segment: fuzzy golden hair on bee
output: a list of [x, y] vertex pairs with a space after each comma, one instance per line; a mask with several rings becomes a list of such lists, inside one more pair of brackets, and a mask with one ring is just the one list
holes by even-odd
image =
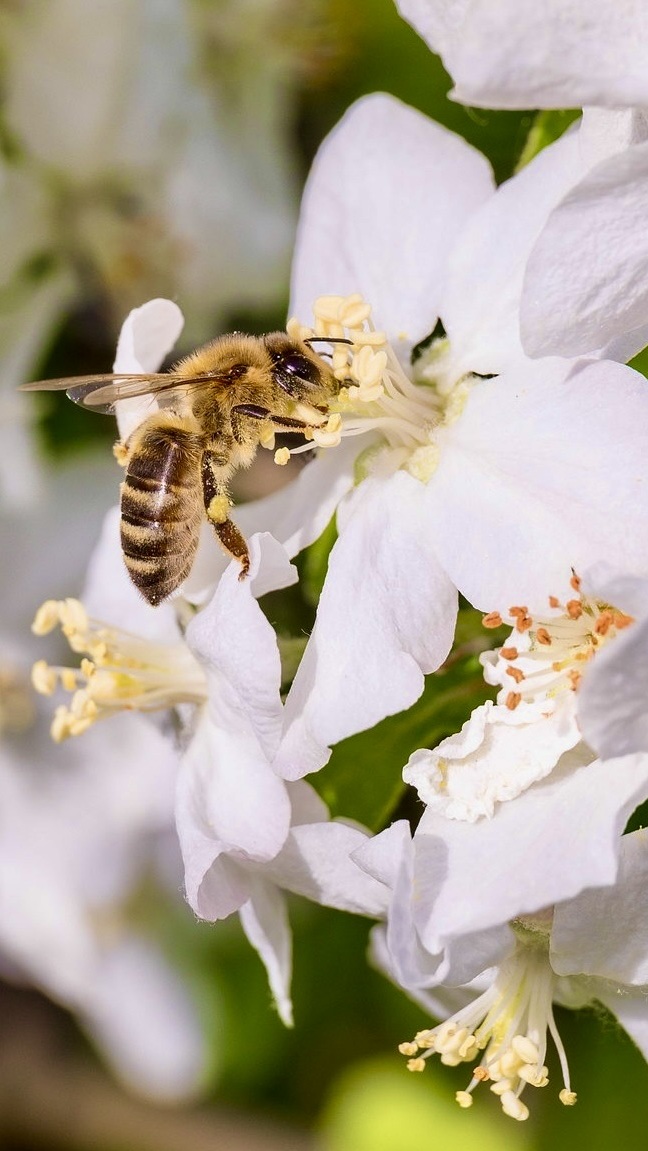
[[306, 343], [278, 331], [259, 337], [238, 333], [221, 336], [179, 360], [168, 372], [77, 377], [27, 384], [24, 389], [64, 389], [73, 401], [94, 411], [113, 412], [120, 400], [151, 395], [158, 405], [124, 442], [115, 446], [115, 456], [126, 470], [121, 489], [121, 546], [131, 580], [150, 604], [157, 605], [169, 597], [188, 577], [196, 555], [202, 522], [208, 519], [223, 550], [241, 564], [240, 579], [248, 574], [250, 559], [246, 541], [229, 514], [231, 503], [229, 485], [236, 470], [250, 466], [261, 443], [270, 441], [275, 431], [308, 435], [324, 421], [339, 385], [328, 363]]

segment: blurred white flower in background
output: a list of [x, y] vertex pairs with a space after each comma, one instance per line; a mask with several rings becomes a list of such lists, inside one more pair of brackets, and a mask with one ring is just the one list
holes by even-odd
[[[248, 4], [245, 21], [238, 6], [189, 0], [104, 0], [88, 5], [79, 0], [28, 0], [24, 4], [4, 7], [0, 16], [0, 46], [3, 57], [3, 95], [0, 107], [0, 390], [11, 395], [19, 382], [33, 377], [50, 342], [66, 316], [78, 305], [100, 304], [113, 324], [132, 306], [162, 291], [181, 299], [187, 316], [187, 343], [198, 343], [216, 334], [234, 311], [269, 308], [280, 300], [286, 282], [296, 213], [297, 181], [286, 106], [303, 60], [313, 8], [305, 13], [284, 0]], [[0, 444], [11, 438], [11, 456], [4, 452], [0, 469], [0, 498], [13, 502], [38, 496], [37, 456], [28, 432], [29, 403], [13, 399], [0, 409]], [[283, 45], [277, 32], [284, 26], [293, 30]], [[24, 479], [13, 483], [19, 466]]]
[[74, 1012], [118, 1074], [132, 1088], [158, 1098], [173, 1099], [194, 1094], [201, 1085], [206, 1065], [206, 1039], [182, 977], [165, 957], [153, 935], [139, 924], [138, 893], [147, 891], [149, 901], [157, 888], [179, 902], [181, 864], [176, 840], [171, 834], [177, 761], [171, 746], [155, 728], [138, 716], [119, 717], [114, 724], [62, 749], [48, 737], [49, 709], [41, 706], [29, 687], [29, 663], [42, 652], [42, 642], [29, 634], [29, 621], [47, 591], [55, 595], [80, 587], [99, 519], [114, 489], [114, 467], [85, 463], [46, 472], [45, 494], [35, 509], [5, 511], [0, 518], [3, 560], [0, 570], [0, 810], [0, 970], [11, 979], [31, 983]]

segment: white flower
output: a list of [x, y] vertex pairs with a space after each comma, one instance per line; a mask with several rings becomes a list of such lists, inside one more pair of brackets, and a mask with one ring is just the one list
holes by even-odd
[[186, 761], [179, 781], [178, 829], [186, 867], [186, 892], [189, 903], [201, 918], [218, 921], [238, 910], [246, 935], [263, 960], [279, 1015], [287, 1026], [293, 1025], [290, 986], [292, 965], [291, 942], [284, 891], [299, 894], [327, 906], [376, 917], [385, 914], [388, 894], [384, 885], [359, 870], [351, 860], [351, 854], [368, 839], [365, 831], [337, 821], [329, 822], [328, 810], [310, 786], [301, 781], [289, 785], [290, 829], [282, 849], [270, 860], [256, 860], [249, 854], [234, 850], [219, 839], [209, 819], [210, 799], [208, 778], [199, 781], [198, 787], [190, 763]]
[[564, 755], [550, 776], [529, 787], [512, 803], [500, 803], [491, 818], [470, 822], [448, 818], [427, 807], [411, 841], [407, 825], [399, 822], [373, 839], [354, 856], [361, 866], [388, 885], [393, 892], [387, 928], [389, 949], [399, 980], [409, 986], [424, 986], [432, 980], [456, 984], [468, 982], [487, 966], [497, 963], [511, 949], [510, 921], [579, 894], [587, 888], [613, 885], [617, 876], [621, 835], [631, 813], [645, 799], [648, 788], [648, 756], [638, 754], [605, 761], [594, 760], [581, 746]]
[[[620, 553], [629, 569], [646, 566], [644, 520], [635, 494], [645, 479], [645, 387], [642, 377], [612, 362], [527, 359], [520, 348], [518, 306], [527, 255], [549, 211], [582, 170], [575, 138], [562, 139], [494, 193], [483, 159], [462, 141], [389, 98], [377, 95], [354, 106], [321, 150], [306, 190], [294, 271], [293, 310], [302, 320], [316, 298], [316, 335], [353, 338], [355, 383], [348, 391], [352, 411], [341, 408], [341, 433], [362, 452], [361, 425], [367, 429], [369, 448], [356, 463], [357, 486], [341, 505], [338, 517], [339, 540], [332, 551], [314, 630], [286, 705], [286, 733], [278, 762], [282, 773], [293, 779], [325, 762], [328, 745], [412, 704], [423, 688], [423, 675], [440, 666], [452, 641], [458, 588], [474, 605], [489, 611], [495, 603], [545, 604], [548, 589], [567, 596], [569, 566], [582, 570], [611, 551]], [[359, 347], [376, 335], [353, 315], [359, 296], [375, 306], [375, 323], [394, 346]], [[431, 332], [436, 336], [408, 372], [402, 366], [412, 345]], [[382, 380], [373, 394], [374, 356], [382, 357]], [[387, 448], [376, 450], [376, 430], [385, 432]], [[331, 292], [346, 293], [346, 300], [332, 299]], [[446, 335], [434, 326], [440, 316]]]
[[[445, 1065], [473, 1064], [471, 1080], [455, 1097], [462, 1109], [471, 1105], [474, 1088], [485, 1083], [498, 1097], [505, 1113], [516, 1120], [526, 1120], [530, 1111], [521, 1096], [528, 1086], [543, 1087], [550, 1083], [545, 1062], [549, 1034], [557, 1050], [562, 1075], [561, 1103], [571, 1105], [577, 1101], [569, 1077], [568, 1059], [553, 1017], [553, 1002], [575, 1009], [599, 1001], [615, 1014], [648, 1059], [648, 1001], [644, 992], [648, 975], [648, 940], [646, 936], [645, 885], [648, 862], [648, 838], [643, 830], [618, 840], [619, 872], [609, 886], [590, 888], [555, 903], [515, 916], [494, 947], [493, 932], [476, 930], [464, 937], [452, 972], [434, 970], [434, 958], [419, 939], [412, 951], [411, 924], [396, 903], [399, 888], [395, 887], [388, 924], [374, 929], [373, 952], [377, 964], [443, 1023], [421, 1031], [412, 1040], [399, 1045], [411, 1071], [422, 1072], [428, 1058], [437, 1054]], [[386, 850], [377, 852], [375, 843], [355, 854], [363, 864], [386, 880], [389, 872]], [[396, 824], [390, 831], [392, 847], [405, 848], [400, 873], [407, 869], [407, 836], [395, 836]], [[391, 851], [392, 883], [395, 853]], [[416, 876], [417, 885], [424, 880], [420, 871]]]
[[605, 597], [617, 603], [636, 620], [592, 665], [577, 694], [579, 723], [590, 745], [604, 758], [648, 750], [648, 715], [646, 707], [648, 696], [648, 580], [644, 577], [621, 575], [609, 569], [597, 573], [597, 586]]
[[[645, 63], [648, 46], [648, 16], [641, 0], [606, 0], [593, 4], [586, 0], [551, 0], [540, 7], [531, 0], [504, 0], [496, 6], [484, 0], [396, 0], [400, 11], [444, 61], [455, 82], [452, 96], [467, 103], [502, 108], [558, 108], [586, 106], [579, 135], [582, 176], [552, 210], [530, 257], [520, 312], [523, 345], [530, 356], [579, 355], [604, 347], [608, 356], [626, 361], [648, 343], [648, 294], [644, 273], [646, 254], [644, 221], [648, 202], [648, 174], [646, 116], [648, 92]], [[564, 264], [564, 251], [579, 252], [578, 258]]]
[[458, 100], [471, 105], [499, 108], [566, 108], [599, 104], [613, 109], [648, 103], [648, 81], [645, 64], [648, 47], [648, 14], [641, 0], [546, 0], [541, 6], [530, 0], [500, 0], [495, 6], [487, 0], [397, 0], [398, 9], [443, 60], [455, 83], [452, 95]]
[[[648, 206], [648, 114], [643, 108], [621, 114], [587, 109], [577, 135], [583, 163], [583, 175], [553, 208], [530, 255], [520, 311], [521, 335], [529, 355], [573, 355], [597, 349], [617, 360], [628, 360], [648, 344], [648, 291], [645, 274], [647, 251], [643, 223]], [[566, 243], [579, 255], [564, 276], [557, 272], [556, 261], [560, 262]]]
[[195, 1093], [204, 1074], [206, 1051], [195, 1008], [179, 975], [166, 960], [155, 942], [139, 929], [128, 913], [128, 901], [146, 874], [151, 875], [159, 849], [156, 842], [169, 825], [172, 814], [175, 759], [162, 737], [141, 720], [130, 716], [69, 746], [64, 757], [49, 741], [42, 726], [3, 740], [0, 749], [0, 792], [2, 796], [2, 835], [0, 839], [0, 948], [11, 969], [75, 1012], [120, 1076], [135, 1089], [160, 1098], [180, 1098]]
[[29, 635], [29, 620], [46, 587], [57, 595], [79, 581], [93, 542], [94, 523], [108, 500], [108, 477], [95, 461], [67, 467], [48, 476], [43, 499], [34, 510], [3, 514], [2, 527], [12, 547], [0, 569], [0, 821], [0, 949], [5, 970], [36, 985], [75, 1012], [118, 1073], [133, 1088], [164, 1099], [193, 1094], [202, 1079], [206, 1052], [195, 1009], [179, 976], [162, 954], [155, 939], [141, 931], [127, 906], [145, 877], [151, 881], [159, 861], [168, 859], [168, 829], [172, 818], [175, 758], [162, 736], [138, 717], [121, 718], [61, 750], [47, 736], [45, 718], [29, 690], [27, 662], [42, 650], [42, 642]]
[[[590, 578], [584, 581], [574, 575], [571, 582], [575, 593], [564, 605], [550, 595], [547, 611], [532, 618], [526, 606], [510, 607], [507, 620], [514, 628], [502, 648], [481, 655], [486, 681], [500, 687], [496, 704], [490, 701], [474, 710], [460, 732], [443, 740], [433, 751], [416, 750], [403, 771], [403, 779], [417, 788], [422, 802], [449, 818], [473, 820], [493, 814], [496, 803], [513, 799], [537, 780], [542, 779], [583, 739], [577, 717], [577, 702], [581, 684], [587, 682], [593, 659], [633, 623], [632, 617], [608, 601], [609, 588]], [[492, 612], [483, 621], [488, 626], [502, 626], [504, 613]], [[639, 748], [624, 746], [605, 754], [610, 758]]]
[[[284, 281], [294, 225], [294, 189], [285, 123], [279, 111], [285, 98], [286, 72], [294, 65], [288, 54], [286, 71], [278, 73], [264, 40], [264, 60], [254, 77], [245, 66], [224, 79], [224, 68], [205, 65], [217, 46], [214, 34], [206, 52], [202, 8], [191, 0], [166, 0], [162, 3], [121, 0], [95, 11], [77, 0], [54, 0], [3, 11], [2, 36], [6, 59], [3, 117], [14, 147], [10, 161], [0, 166], [0, 232], [6, 240], [2, 277], [25, 302], [39, 291], [38, 267], [45, 260], [67, 284], [51, 316], [52, 329], [75, 297], [101, 286], [118, 314], [156, 289], [184, 298], [189, 317], [190, 340], [197, 342], [210, 336], [232, 309], [274, 300]], [[226, 49], [230, 64], [238, 61], [238, 47], [230, 42]]]

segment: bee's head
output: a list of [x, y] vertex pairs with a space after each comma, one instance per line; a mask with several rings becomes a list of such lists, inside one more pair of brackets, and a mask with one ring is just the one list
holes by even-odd
[[293, 399], [312, 403], [328, 399], [337, 389], [337, 382], [329, 365], [306, 344], [299, 344], [280, 333], [273, 333], [265, 338], [266, 345], [273, 361], [273, 377], [277, 385]]

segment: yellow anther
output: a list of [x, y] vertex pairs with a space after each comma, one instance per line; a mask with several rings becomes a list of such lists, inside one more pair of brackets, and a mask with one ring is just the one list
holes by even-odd
[[572, 1106], [576, 1104], [577, 1100], [577, 1093], [564, 1087], [559, 1094], [559, 1099], [562, 1104], [566, 1106]]
[[476, 1081], [481, 1082], [487, 1082], [490, 1078], [490, 1074], [489, 1069], [482, 1065], [478, 1065], [473, 1071], [473, 1077]]
[[387, 342], [387, 338], [385, 333], [381, 331], [362, 330], [353, 333], [354, 346], [362, 347], [367, 346], [374, 347], [383, 347]]
[[421, 1030], [415, 1035], [414, 1040], [420, 1048], [433, 1048], [436, 1043], [436, 1031], [429, 1029]]
[[77, 676], [74, 670], [70, 668], [64, 667], [59, 670], [61, 684], [64, 690], [71, 692], [75, 691], [77, 684]]
[[441, 1027], [438, 1032], [435, 1046], [438, 1053], [455, 1052], [468, 1036], [469, 1033], [465, 1027], [459, 1028], [453, 1025], [448, 1027]]
[[341, 439], [340, 430], [342, 422], [341, 416], [338, 412], [330, 415], [326, 423], [323, 427], [317, 427], [312, 430], [312, 438], [319, 446], [326, 447], [337, 446]]
[[498, 1096], [500, 1096], [513, 1089], [515, 1081], [510, 1078], [501, 1078], [491, 1084], [490, 1088], [491, 1092]]
[[474, 1058], [477, 1054], [479, 1049], [477, 1041], [473, 1035], [469, 1035], [467, 1039], [463, 1042], [459, 1048], [458, 1053], [462, 1060], [468, 1061]]
[[80, 633], [85, 634], [88, 630], [89, 623], [87, 614], [82, 604], [79, 600], [70, 597], [59, 603], [59, 617], [63, 632], [67, 637]]
[[69, 716], [68, 710], [63, 704], [55, 710], [50, 730], [51, 738], [57, 743], [61, 742], [70, 735]]
[[512, 1038], [511, 1046], [513, 1050], [524, 1063], [539, 1063], [539, 1052], [536, 1044], [527, 1036], [519, 1034]]
[[266, 449], [271, 450], [275, 449], [275, 444], [276, 438], [274, 429], [269, 424], [261, 430], [259, 442], [261, 446]]
[[290, 453], [289, 448], [283, 447], [276, 450], [274, 457], [274, 461], [277, 466], [285, 466], [290, 461]]
[[371, 307], [361, 299], [362, 297], [355, 299], [349, 296], [339, 311], [339, 318], [341, 323], [346, 327], [350, 329], [361, 328], [371, 313]]
[[405, 1056], [411, 1057], [416, 1055], [418, 1050], [418, 1046], [416, 1042], [410, 1041], [399, 1044], [398, 1051]]
[[48, 696], [52, 694], [56, 688], [57, 682], [57, 672], [47, 664], [45, 660], [40, 660], [33, 664], [31, 675], [31, 681], [34, 688], [38, 693]]
[[313, 308], [313, 312], [316, 319], [328, 323], [334, 324], [339, 321], [340, 306], [344, 302], [342, 297], [338, 296], [322, 296], [315, 300]]
[[527, 1119], [529, 1115], [529, 1111], [526, 1106], [513, 1091], [507, 1091], [502, 1094], [501, 1098], [502, 1108], [505, 1114], [514, 1119], [519, 1121], [523, 1121]]
[[59, 624], [59, 605], [58, 601], [52, 600], [47, 600], [38, 610], [31, 627], [33, 634], [40, 636], [44, 636], [53, 630]]
[[455, 1099], [458, 1105], [463, 1109], [469, 1109], [473, 1104], [473, 1097], [471, 1093], [467, 1091], [457, 1091], [455, 1095]]
[[513, 1049], [510, 1048], [502, 1054], [499, 1061], [502, 1075], [507, 1076], [516, 1075], [523, 1061], [516, 1053]]
[[425, 1070], [425, 1061], [422, 1057], [418, 1057], [409, 1059], [406, 1065], [408, 1070], [412, 1072], [421, 1072]]
[[520, 1079], [532, 1086], [539, 1087], [545, 1087], [548, 1083], [548, 1070], [545, 1066], [538, 1068], [537, 1065], [525, 1064], [518, 1070], [518, 1075]]

